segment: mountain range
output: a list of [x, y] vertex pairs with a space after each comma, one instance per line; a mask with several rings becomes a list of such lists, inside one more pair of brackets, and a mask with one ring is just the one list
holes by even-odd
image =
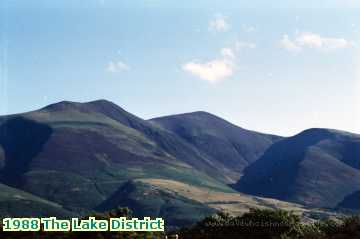
[[195, 112], [144, 120], [130, 113], [106, 99], [84, 103], [64, 101], [50, 105], [36, 111], [0, 117], [0, 215], [68, 217], [106, 211], [118, 207], [128, 207], [134, 211], [135, 216], [162, 216], [171, 225], [187, 225], [219, 210], [235, 213], [241, 213], [251, 207], [289, 209], [311, 217], [312, 214], [332, 215], [332, 210], [357, 210], [360, 199], [360, 135], [328, 129], [310, 129], [292, 137], [284, 137], [251, 131], [237, 126], [207, 112]]

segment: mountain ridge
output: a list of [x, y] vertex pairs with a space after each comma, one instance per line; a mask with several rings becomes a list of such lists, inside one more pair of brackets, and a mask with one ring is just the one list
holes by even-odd
[[281, 139], [283, 137], [268, 134], [264, 134], [239, 127], [221, 118], [209, 113], [201, 111], [162, 117], [149, 120], [158, 124], [164, 128], [176, 134], [188, 143], [193, 145], [210, 158], [216, 163], [217, 167], [225, 171], [233, 170], [232, 176], [235, 181], [240, 178], [242, 170], [257, 159], [272, 143]]
[[[234, 192], [231, 188], [226, 185], [228, 181], [227, 176], [217, 168], [211, 160], [203, 155], [192, 145], [183, 140], [175, 134], [149, 121], [144, 120], [124, 110], [111, 102], [102, 100], [84, 103], [65, 101], [53, 104], [35, 111], [0, 117], [0, 181], [8, 185], [64, 206], [66, 210], [81, 214], [85, 214], [98, 209], [100, 204], [107, 208], [103, 203], [129, 180], [145, 178], [161, 178], [184, 182], [193, 185], [197, 185], [217, 191]], [[179, 203], [184, 200], [176, 197], [169, 197], [171, 201], [179, 201], [174, 205], [180, 205], [191, 208], [194, 203], [190, 200], [185, 203]], [[200, 212], [212, 212], [206, 205], [198, 206]], [[166, 216], [170, 221], [174, 219], [176, 215], [167, 212]], [[147, 205], [141, 202], [144, 198], [133, 205]], [[162, 208], [169, 208], [165, 203]], [[168, 195], [162, 193], [154, 195]], [[108, 201], [113, 206], [114, 202]]]
[[[145, 120], [106, 100], [98, 100], [83, 103], [64, 101], [52, 104], [34, 111], [6, 116], [0, 116], [0, 183], [63, 207], [55, 210], [61, 214], [69, 213], [81, 216], [96, 211], [107, 210], [130, 202], [137, 215], [142, 215], [147, 212], [155, 214], [150, 216], [163, 216], [170, 222], [185, 224], [191, 224], [205, 215], [221, 208], [231, 208], [240, 212], [252, 205], [256, 207], [284, 207], [295, 206], [299, 212], [303, 212], [305, 208], [298, 208], [297, 204], [282, 203], [271, 199], [261, 200], [236, 192], [235, 189], [248, 194], [289, 201], [309, 206], [331, 207], [335, 208], [343, 198], [356, 191], [360, 175], [358, 135], [343, 131], [328, 129], [308, 129], [292, 137], [284, 137], [247, 130], [210, 113], [202, 111], [166, 116]], [[326, 187], [310, 187], [312, 183], [326, 180], [339, 183], [330, 194], [324, 193]], [[269, 184], [264, 178], [277, 172], [277, 166], [290, 177], [280, 178], [277, 184]], [[302, 173], [300, 179], [295, 177], [306, 168], [305, 172], [322, 173], [318, 178]], [[207, 192], [213, 192], [217, 201], [215, 204], [205, 198]], [[151, 195], [153, 204], [160, 210], [152, 210], [152, 205], [146, 202], [146, 195]], [[191, 212], [195, 208], [196, 214], [179, 217], [178, 212]], [[259, 172], [260, 178], [251, 176], [252, 172]], [[174, 186], [171, 190], [163, 184], [167, 182]], [[0, 194], [0, 200], [8, 200], [8, 196]], [[190, 189], [194, 189], [198, 194], [186, 193]], [[316, 196], [315, 202], [307, 195]], [[329, 168], [328, 172], [321, 170], [322, 167]], [[12, 206], [21, 208], [21, 203]], [[41, 204], [35, 203], [33, 210]], [[276, 186], [283, 188], [277, 191]], [[289, 184], [281, 184], [282, 180]]]

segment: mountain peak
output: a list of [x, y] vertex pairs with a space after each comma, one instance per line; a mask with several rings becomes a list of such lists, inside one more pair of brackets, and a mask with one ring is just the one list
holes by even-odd
[[79, 102], [67, 101], [61, 101], [57, 103], [51, 104], [41, 109], [41, 110], [52, 111], [60, 111], [69, 110], [73, 109], [81, 111], [99, 111], [99, 109], [113, 109], [122, 110], [122, 108], [118, 106], [114, 103], [110, 101], [103, 99], [99, 99], [101, 100], [96, 100], [83, 103]]
[[193, 112], [182, 114], [184, 116], [193, 116], [197, 117], [210, 118], [214, 118], [221, 119], [221, 118], [211, 113], [204, 111], [195, 111]]
[[337, 137], [335, 138], [342, 137], [354, 137], [358, 136], [358, 135], [348, 132], [334, 129], [324, 128], [309, 128], [311, 129], [307, 129], [294, 136], [295, 137], [309, 137], [326, 138], [330, 138]]
[[193, 111], [195, 112], [184, 113], [166, 116], [155, 118], [151, 119], [151, 121], [158, 121], [171, 119], [169, 120], [192, 120], [204, 122], [205, 121], [220, 121], [225, 122], [225, 120], [211, 113], [204, 111]]
[[68, 101], [62, 101], [45, 107], [40, 110], [43, 111], [53, 112], [64, 111], [78, 111], [84, 113], [99, 113], [104, 115], [127, 126], [131, 127], [137, 122], [136, 124], [143, 124], [147, 122], [136, 116], [126, 111], [122, 108], [116, 104], [110, 101], [103, 99], [99, 99], [101, 100], [96, 100], [83, 103]]
[[79, 103], [80, 105], [81, 103], [69, 101], [59, 101], [61, 102], [54, 103], [44, 107], [40, 110], [51, 111], [59, 111], [73, 108], [78, 107]]
[[95, 105], [108, 106], [113, 106], [120, 107], [118, 106], [114, 103], [111, 101], [104, 99], [97, 99], [99, 100], [90, 101], [83, 104]]

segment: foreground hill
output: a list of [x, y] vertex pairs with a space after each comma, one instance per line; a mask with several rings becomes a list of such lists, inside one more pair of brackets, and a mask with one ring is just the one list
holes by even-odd
[[46, 217], [55, 216], [61, 218], [66, 218], [76, 215], [69, 211], [65, 210], [61, 205], [51, 202], [30, 194], [20, 190], [12, 188], [2, 184], [0, 184], [0, 215], [3, 217], [7, 216], [18, 217]]
[[238, 180], [243, 170], [249, 165], [254, 162], [264, 153], [267, 148], [275, 142], [281, 139], [279, 136], [269, 135], [247, 130], [232, 124], [214, 115], [204, 112], [189, 113], [152, 119], [151, 121], [157, 123], [163, 127], [177, 135], [187, 142], [201, 151], [202, 155], [206, 156], [215, 166], [228, 175], [231, 175], [233, 180]]
[[[360, 135], [353, 134], [341, 131], [325, 129], [309, 129], [295, 136], [284, 139], [272, 145], [264, 154], [260, 159], [250, 166], [244, 171], [244, 175], [234, 187], [241, 192], [295, 202], [311, 206], [324, 207], [336, 207], [345, 197], [350, 195], [360, 189]], [[344, 202], [343, 205], [350, 205]]]

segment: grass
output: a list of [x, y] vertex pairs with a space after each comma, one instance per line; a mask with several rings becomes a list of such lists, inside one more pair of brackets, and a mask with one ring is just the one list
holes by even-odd
[[239, 216], [246, 212], [251, 208], [270, 209], [281, 209], [294, 212], [305, 217], [310, 217], [313, 215], [319, 215], [331, 217], [335, 217], [337, 213], [333, 213], [320, 209], [305, 207], [299, 204], [287, 202], [269, 198], [263, 198], [239, 193], [229, 192], [224, 192], [208, 189], [210, 188], [196, 186], [177, 181], [161, 179], [140, 179], [139, 181], [153, 185], [173, 193], [199, 202], [208, 205], [209, 207], [229, 213], [235, 216]]
[[12, 188], [2, 184], [0, 184], [0, 216], [3, 217], [10, 215], [13, 217], [19, 216], [23, 217], [28, 216], [49, 216], [66, 217], [70, 217], [75, 214], [65, 209], [59, 204], [52, 202], [17, 189]]

